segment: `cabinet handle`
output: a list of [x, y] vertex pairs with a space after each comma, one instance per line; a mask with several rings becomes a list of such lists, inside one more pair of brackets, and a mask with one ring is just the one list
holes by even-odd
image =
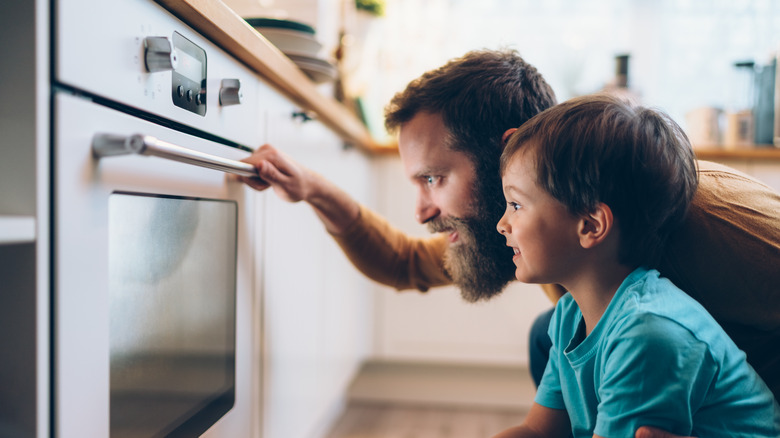
[[96, 134], [92, 141], [92, 150], [95, 157], [100, 158], [111, 156], [133, 154], [158, 157], [248, 177], [259, 177], [256, 168], [250, 164], [196, 151], [159, 140], [155, 137], [138, 134], [126, 136], [111, 134]]

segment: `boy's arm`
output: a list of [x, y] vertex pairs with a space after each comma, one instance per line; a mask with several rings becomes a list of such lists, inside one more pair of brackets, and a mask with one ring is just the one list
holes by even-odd
[[641, 426], [636, 432], [634, 438], [697, 438], [695, 437], [685, 437], [677, 435], [670, 433], [658, 428], [647, 426]]
[[[530, 411], [523, 424], [503, 431], [493, 437], [494, 438], [555, 437], [566, 437], [570, 436], [570, 424], [567, 412], [563, 410], [553, 409], [534, 403]], [[636, 431], [635, 438], [696, 438], [694, 437], [684, 437], [672, 434], [661, 429], [653, 427], [643, 426]], [[594, 434], [594, 438], [604, 438], [595, 434]]]
[[549, 408], [534, 402], [531, 408], [523, 423], [520, 425], [503, 431], [492, 438], [554, 438], [558, 437], [565, 438], [569, 436], [571, 431], [570, 422], [567, 412], [564, 410]]

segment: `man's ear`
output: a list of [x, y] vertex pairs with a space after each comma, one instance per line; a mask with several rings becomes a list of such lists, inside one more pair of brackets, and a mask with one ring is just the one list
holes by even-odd
[[581, 246], [586, 249], [595, 247], [604, 241], [613, 229], [614, 225], [614, 217], [610, 207], [604, 203], [600, 203], [590, 212], [580, 217], [578, 233]]
[[505, 146], [508, 141], [510, 137], [514, 132], [518, 130], [518, 128], [511, 128], [506, 130], [502, 136], [502, 145], [504, 145]]

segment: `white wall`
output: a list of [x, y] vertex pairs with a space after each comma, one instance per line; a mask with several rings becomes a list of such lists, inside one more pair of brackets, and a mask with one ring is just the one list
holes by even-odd
[[382, 108], [395, 93], [420, 74], [470, 50], [507, 47], [516, 49], [545, 76], [560, 100], [599, 90], [614, 74], [614, 55], [630, 52], [630, 81], [645, 103], [662, 108], [685, 127], [685, 113], [701, 105], [726, 106], [735, 85], [733, 62], [750, 59], [764, 65], [772, 52], [780, 50], [780, 2], [763, 0], [718, 1], [704, 0], [549, 0], [487, 0], [476, 2], [457, 0], [394, 0], [387, 2], [387, 16], [377, 21], [371, 34], [366, 39], [361, 76], [367, 83], [366, 99], [369, 103], [376, 127], [381, 126]]

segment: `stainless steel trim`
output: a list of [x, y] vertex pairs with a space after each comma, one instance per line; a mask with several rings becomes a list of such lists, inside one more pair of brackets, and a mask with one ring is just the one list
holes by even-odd
[[259, 177], [256, 168], [250, 164], [196, 151], [159, 140], [155, 137], [138, 134], [126, 136], [111, 134], [97, 134], [93, 137], [92, 144], [93, 155], [99, 158], [118, 155], [133, 154], [158, 157], [184, 163], [249, 177]]
[[178, 62], [178, 58], [171, 41], [166, 37], [146, 37], [144, 40], [144, 48], [145, 46], [144, 56], [145, 64], [147, 71], [152, 72], [168, 71], [176, 69]]

